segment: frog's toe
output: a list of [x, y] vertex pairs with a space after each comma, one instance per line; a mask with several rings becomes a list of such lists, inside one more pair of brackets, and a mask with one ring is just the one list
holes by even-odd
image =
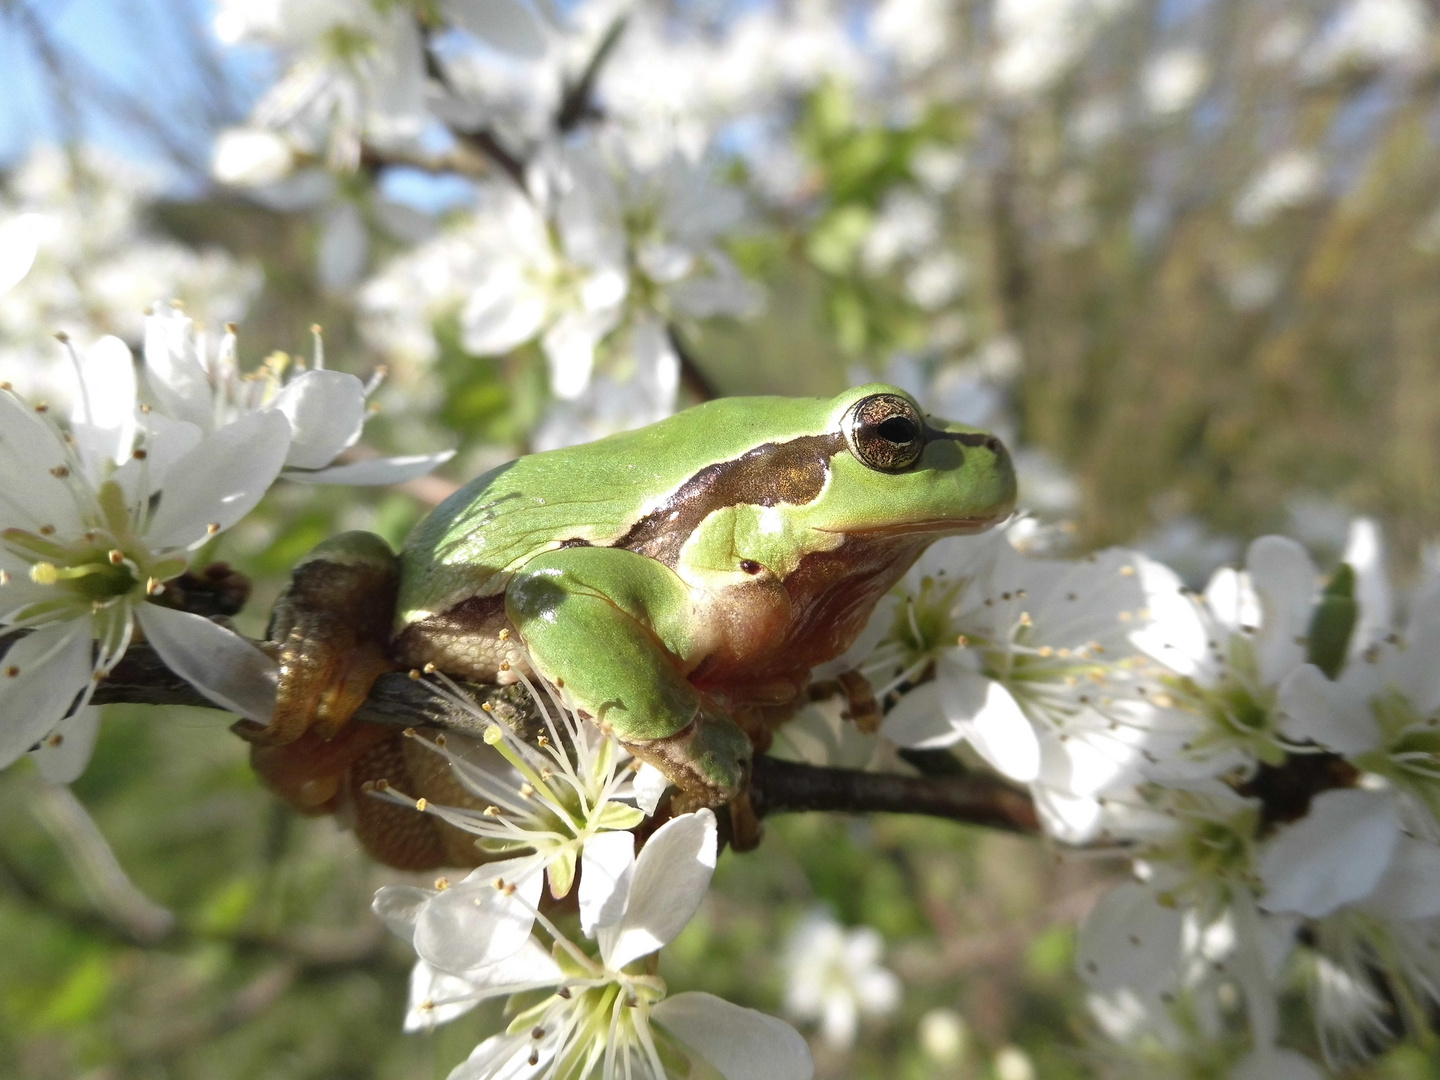
[[395, 558], [381, 538], [363, 533], [346, 533], [321, 545], [294, 568], [290, 585], [277, 604], [270, 631], [270, 649], [279, 662], [276, 709], [269, 725], [236, 724], [236, 732], [256, 745], [286, 745], [313, 729], [320, 738], [333, 738], [365, 700], [377, 676], [396, 667], [389, 657], [389, 641], [398, 577]]
[[718, 807], [730, 802], [746, 788], [749, 780], [753, 748], [749, 738], [737, 724], [723, 713], [702, 710], [689, 725], [674, 735], [641, 743], [624, 743], [638, 757], [653, 764], [682, 790], [680, 803], [689, 808], [704, 806]]

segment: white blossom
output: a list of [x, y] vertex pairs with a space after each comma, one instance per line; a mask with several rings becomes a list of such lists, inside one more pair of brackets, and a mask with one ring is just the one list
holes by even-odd
[[845, 1049], [854, 1044], [861, 1017], [885, 1017], [899, 1005], [901, 990], [899, 980], [880, 963], [884, 945], [878, 932], [871, 927], [843, 928], [826, 909], [814, 909], [790, 932], [782, 962], [787, 974], [786, 1009], [795, 1019], [819, 1021], [824, 1039], [834, 1048]]
[[[441, 962], [424, 961], [411, 988], [426, 996], [412, 1002], [412, 1015], [448, 1019], [485, 998], [553, 988], [553, 993], [516, 1014], [506, 1031], [483, 1041], [451, 1075], [451, 1080], [571, 1077], [642, 1077], [654, 1080], [687, 1075], [688, 1057], [700, 1057], [728, 1080], [808, 1080], [814, 1070], [804, 1040], [782, 1022], [703, 993], [668, 994], [664, 981], [639, 962], [672, 941], [693, 915], [708, 888], [715, 864], [717, 843], [713, 812], [705, 809], [670, 820], [650, 837], [637, 858], [630, 843], [611, 845], [605, 860], [604, 897], [588, 927], [599, 946], [599, 956], [591, 959], [535, 909], [539, 876], [520, 883], [503, 879], [500, 863], [476, 870], [494, 899], [478, 906], [467, 897], [449, 906], [441, 935], [425, 931], [414, 891], [391, 886], [377, 896], [376, 907], [395, 931], [414, 940], [418, 951], [441, 954]], [[493, 941], [497, 926], [512, 927], [527, 919], [541, 924], [555, 945], [549, 954], [528, 935], [507, 957], [456, 970], [480, 956], [466, 941], [472, 933]]]

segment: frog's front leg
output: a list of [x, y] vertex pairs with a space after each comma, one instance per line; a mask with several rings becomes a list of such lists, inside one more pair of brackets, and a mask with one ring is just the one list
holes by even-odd
[[396, 667], [388, 652], [398, 581], [398, 561], [383, 539], [371, 533], [348, 532], [321, 543], [293, 568], [291, 582], [276, 605], [268, 634], [280, 665], [275, 712], [269, 726], [243, 721], [234, 729], [253, 744], [265, 746], [289, 745], [311, 729], [321, 740], [335, 737], [366, 698], [377, 676]]
[[532, 559], [513, 578], [506, 590], [507, 615], [522, 637], [534, 669], [564, 689], [571, 700], [636, 756], [655, 765], [695, 803], [721, 806], [741, 794], [748, 780], [752, 745], [735, 721], [688, 682], [686, 663], [695, 648], [691, 589], [665, 564], [635, 553], [616, 548], [576, 547], [553, 551]]

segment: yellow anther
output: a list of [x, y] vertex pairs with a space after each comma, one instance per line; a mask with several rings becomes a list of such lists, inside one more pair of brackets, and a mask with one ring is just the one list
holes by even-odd
[[59, 573], [54, 564], [47, 562], [39, 562], [32, 565], [29, 572], [29, 576], [34, 583], [41, 585], [53, 585], [59, 580]]
[[426, 810], [428, 806], [428, 801], [423, 797], [420, 798], [415, 801], [415, 809], [422, 812]]
[[108, 553], [107, 557], [109, 562], [113, 565], [118, 566], [123, 564], [125, 557], [123, 552], [118, 549], [111, 549]]

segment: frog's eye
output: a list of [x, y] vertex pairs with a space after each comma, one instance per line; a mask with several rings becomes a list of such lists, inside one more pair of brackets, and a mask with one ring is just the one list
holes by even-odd
[[924, 446], [924, 424], [913, 404], [903, 396], [882, 393], [863, 398], [855, 404], [845, 418], [844, 432], [851, 450], [864, 465], [880, 471], [899, 471], [909, 467], [919, 458]]

